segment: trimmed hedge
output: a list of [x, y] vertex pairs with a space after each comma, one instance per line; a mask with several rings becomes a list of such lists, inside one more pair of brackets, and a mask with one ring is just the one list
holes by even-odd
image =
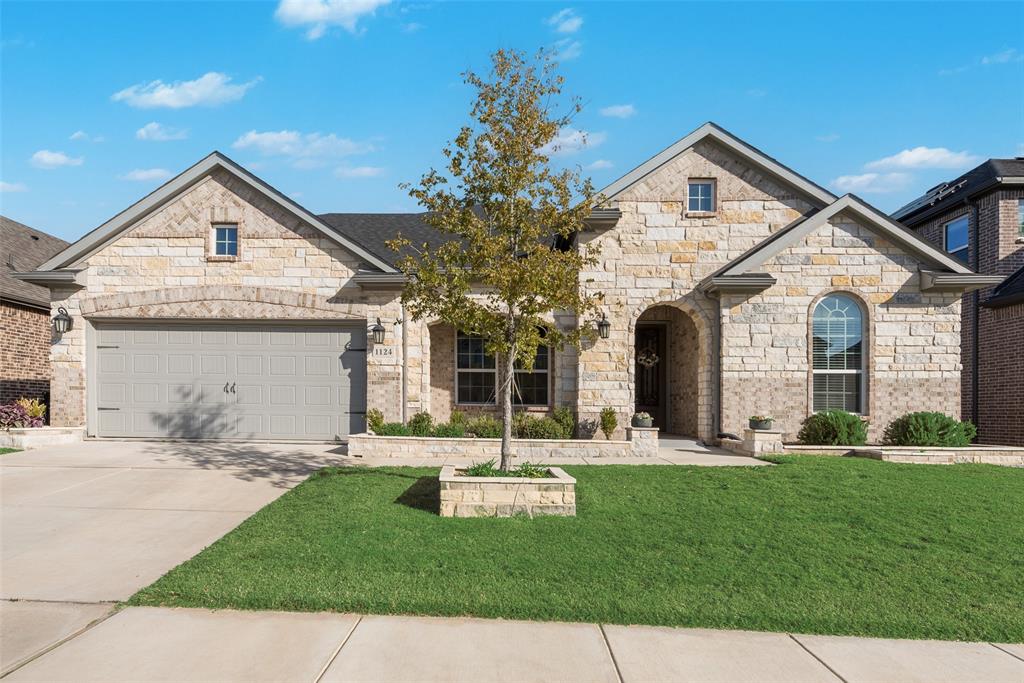
[[840, 445], [861, 446], [867, 443], [867, 426], [859, 416], [845, 411], [837, 410], [827, 410], [810, 415], [803, 421], [802, 426], [798, 434], [798, 440], [804, 445]]
[[962, 422], [942, 413], [934, 412], [916, 412], [903, 415], [889, 424], [884, 431], [883, 444], [893, 446], [950, 447], [963, 447], [969, 445], [977, 435], [977, 428], [969, 421]]

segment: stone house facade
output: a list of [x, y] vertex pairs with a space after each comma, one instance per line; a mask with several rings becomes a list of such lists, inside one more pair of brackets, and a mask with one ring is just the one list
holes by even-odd
[[[841, 406], [865, 415], [874, 439], [889, 420], [911, 409], [960, 413], [960, 298], [965, 291], [992, 283], [855, 197], [838, 198], [713, 124], [706, 124], [604, 189], [575, 245], [595, 242], [601, 249], [599, 263], [582, 277], [580, 286], [601, 293], [610, 333], [577, 349], [545, 349], [532, 372], [516, 373], [522, 409], [542, 413], [564, 405], [577, 414], [583, 435], [591, 434], [600, 409], [611, 405], [620, 416], [620, 434], [635, 409], [651, 411], [661, 429], [713, 442], [723, 433], [739, 433], [753, 413], [771, 413], [789, 439], [813, 410]], [[379, 408], [388, 420], [403, 420], [422, 410], [444, 421], [454, 411], [493, 412], [494, 363], [474, 339], [434, 320], [413, 320], [403, 312], [397, 256], [383, 245], [398, 233], [425, 240], [443, 240], [419, 214], [312, 214], [216, 152], [21, 279], [50, 287], [52, 304], [72, 312], [74, 327], [53, 345], [54, 421], [101, 437], [176, 436], [209, 438], [340, 439], [363, 430], [366, 409]], [[565, 327], [595, 322], [554, 311], [550, 324]]]
[[962, 333], [962, 418], [976, 423], [979, 443], [1024, 446], [1024, 269], [1024, 158], [991, 159], [953, 180], [937, 186], [891, 215], [926, 240], [959, 257], [976, 272], [1007, 278], [1000, 284], [973, 291], [962, 297]]
[[51, 328], [50, 323], [50, 295], [46, 288], [13, 278], [11, 273], [32, 269], [68, 246], [66, 242], [0, 215], [0, 241], [3, 263], [0, 267], [0, 404], [6, 404], [21, 398], [39, 399], [45, 403], [49, 401], [51, 372], [50, 365]]

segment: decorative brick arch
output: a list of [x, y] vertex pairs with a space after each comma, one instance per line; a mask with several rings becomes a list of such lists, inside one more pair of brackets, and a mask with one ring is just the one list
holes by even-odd
[[[692, 425], [686, 430], [708, 443], [715, 438], [713, 417], [714, 403], [714, 383], [718, 380], [714, 375], [714, 328], [711, 314], [708, 310], [709, 303], [694, 292], [677, 299], [648, 301], [631, 311], [628, 333], [629, 344], [625, 360], [629, 381], [631, 404], [636, 402], [636, 330], [643, 314], [658, 307], [667, 307], [681, 312], [696, 330], [696, 365], [690, 378], [694, 385], [691, 392], [696, 397]], [[678, 415], [672, 430], [680, 430]], [[672, 411], [671, 398], [667, 410]]]
[[196, 319], [364, 319], [366, 315], [364, 304], [334, 303], [327, 297], [301, 291], [261, 287], [208, 285], [204, 286], [141, 290], [83, 299], [81, 303], [82, 314], [89, 318], [173, 318]]

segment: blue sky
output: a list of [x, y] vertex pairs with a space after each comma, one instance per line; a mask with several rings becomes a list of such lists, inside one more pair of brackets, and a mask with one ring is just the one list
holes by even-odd
[[458, 77], [465, 68], [486, 69], [490, 52], [499, 47], [553, 48], [561, 52], [567, 92], [581, 96], [586, 106], [573, 128], [590, 133], [587, 145], [558, 157], [557, 163], [579, 164], [601, 187], [710, 119], [806, 176], [838, 193], [852, 190], [887, 211], [986, 158], [1024, 155], [1024, 3], [790, 3], [387, 3], [380, 0], [281, 2], [0, 3], [0, 213], [68, 240], [77, 238], [217, 148], [315, 212], [416, 210], [399, 186], [440, 162], [440, 149], [466, 119], [471, 94]]

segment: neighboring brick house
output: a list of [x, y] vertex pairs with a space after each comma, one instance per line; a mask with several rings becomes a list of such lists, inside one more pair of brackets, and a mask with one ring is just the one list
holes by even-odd
[[919, 235], [955, 255], [977, 272], [1005, 277], [1006, 281], [997, 286], [974, 291], [964, 297], [962, 309], [962, 415], [978, 426], [980, 443], [1024, 446], [1024, 279], [1024, 158], [989, 160], [952, 181], [940, 184], [894, 213], [892, 217], [916, 231]]
[[48, 401], [50, 390], [50, 300], [47, 288], [16, 279], [11, 276], [13, 272], [33, 269], [68, 246], [66, 242], [0, 215], [0, 256], [3, 260], [0, 270], [0, 404], [5, 404], [23, 397]]
[[[614, 407], [623, 426], [638, 407], [650, 411], [663, 429], [712, 441], [721, 433], [741, 433], [749, 415], [771, 413], [790, 439], [806, 416], [819, 408], [842, 407], [865, 415], [875, 440], [889, 421], [908, 410], [960, 411], [960, 298], [963, 292], [992, 283], [852, 195], [838, 198], [713, 124], [706, 124], [605, 188], [584, 229], [566, 249], [590, 242], [601, 245], [600, 262], [582, 276], [581, 286], [601, 294], [611, 333], [577, 350], [542, 348], [532, 372], [517, 372], [521, 409], [542, 412], [566, 405], [589, 427], [604, 406]], [[418, 242], [443, 240], [418, 214], [312, 214], [216, 151], [21, 279], [51, 287], [53, 304], [70, 310], [75, 324], [53, 347], [55, 423], [86, 427], [90, 435], [339, 440], [365, 428], [365, 410], [378, 407], [392, 421], [426, 410], [443, 420], [454, 410], [494, 411], [495, 364], [478, 341], [434, 320], [414, 320], [405, 314], [400, 297], [403, 279], [385, 242], [400, 232]], [[554, 312], [551, 325], [594, 324]]]

